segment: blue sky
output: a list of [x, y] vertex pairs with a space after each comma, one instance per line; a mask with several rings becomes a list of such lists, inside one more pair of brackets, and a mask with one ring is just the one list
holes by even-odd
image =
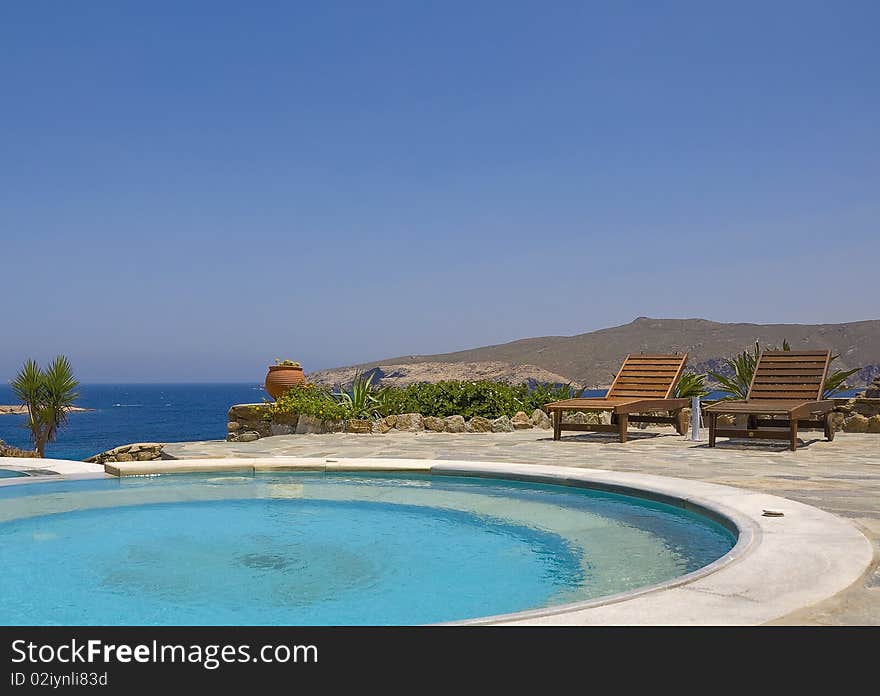
[[880, 5], [873, 2], [681, 2], [71, 3], [5, 3], [0, 11], [0, 255], [3, 283], [0, 378], [7, 381], [25, 358], [67, 353], [85, 381], [255, 380], [275, 357], [298, 359], [310, 370], [395, 355], [449, 351], [537, 335], [578, 333], [630, 321], [637, 316], [700, 317], [723, 321], [820, 323], [877, 318], [876, 294], [854, 289], [878, 273], [880, 190]]

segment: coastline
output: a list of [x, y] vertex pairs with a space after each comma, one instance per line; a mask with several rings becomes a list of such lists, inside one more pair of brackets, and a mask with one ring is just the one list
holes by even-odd
[[[0, 405], [0, 415], [24, 415], [28, 413], [27, 407], [23, 405]], [[79, 407], [71, 407], [69, 412], [86, 412], [96, 410], [94, 409]]]

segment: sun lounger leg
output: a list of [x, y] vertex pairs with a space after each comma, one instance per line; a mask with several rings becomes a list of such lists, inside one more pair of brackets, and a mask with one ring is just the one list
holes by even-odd
[[709, 447], [715, 447], [716, 441], [716, 423], [718, 414], [714, 413], [709, 413], [708, 426], [709, 424]]
[[552, 413], [553, 421], [553, 440], [560, 440], [561, 436], [561, 428], [562, 412], [558, 410], [554, 410]]
[[796, 451], [797, 447], [798, 427], [798, 419], [792, 418], [790, 424], [790, 433], [791, 437], [790, 446], [791, 451]]
[[628, 414], [618, 414], [618, 420], [619, 438], [621, 443], [627, 442]]

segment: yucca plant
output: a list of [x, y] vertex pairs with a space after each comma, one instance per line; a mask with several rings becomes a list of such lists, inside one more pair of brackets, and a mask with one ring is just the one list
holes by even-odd
[[75, 391], [79, 383], [74, 377], [72, 368], [67, 358], [59, 355], [44, 371], [33, 359], [28, 359], [10, 386], [16, 396], [28, 409], [28, 426], [35, 449], [40, 457], [44, 457], [47, 444], [55, 440], [59, 429], [64, 425], [78, 395]]
[[339, 397], [341, 403], [345, 404], [353, 417], [369, 417], [372, 413], [373, 405], [377, 402], [373, 394], [372, 382], [375, 376], [375, 371], [368, 374], [357, 372], [352, 381], [350, 391], [341, 390]]
[[[846, 380], [852, 375], [859, 371], [862, 368], [855, 368], [848, 370], [843, 370], [837, 369], [825, 379], [823, 398], [832, 398], [837, 393], [841, 391], [847, 387]], [[838, 356], [833, 356], [831, 361], [835, 360]]]
[[701, 397], [707, 394], [708, 390], [705, 386], [706, 374], [688, 373], [684, 373], [679, 380], [674, 393], [674, 398], [686, 398]]
[[[720, 384], [723, 390], [728, 393], [721, 400], [745, 400], [747, 396], [760, 354], [760, 346], [756, 340], [753, 352], [746, 351], [732, 358], [725, 358], [723, 363], [733, 372], [730, 376], [715, 372], [710, 373], [711, 377]], [[787, 344], [784, 342], [784, 349]]]

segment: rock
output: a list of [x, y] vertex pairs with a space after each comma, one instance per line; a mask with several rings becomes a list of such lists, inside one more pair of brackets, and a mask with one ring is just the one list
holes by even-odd
[[551, 419], [547, 413], [540, 409], [535, 409], [531, 416], [531, 421], [534, 426], [539, 428], [548, 429], [552, 427], [552, 423]]
[[271, 436], [286, 435], [293, 434], [296, 428], [290, 425], [274, 422], [269, 423], [269, 431]]
[[301, 414], [298, 421], [295, 431], [296, 434], [316, 434], [324, 432], [323, 421], [316, 417], [304, 414]]
[[446, 422], [443, 418], [432, 416], [428, 416], [424, 418], [424, 426], [426, 430], [437, 432], [444, 432], [446, 428]]
[[850, 433], [863, 433], [867, 431], [867, 429], [869, 418], [857, 413], [846, 418], [844, 425], [844, 431]]
[[720, 414], [717, 418], [717, 424], [720, 425], [730, 426], [736, 424], [736, 417], [732, 414]]
[[296, 413], [278, 413], [272, 415], [272, 422], [283, 425], [291, 426], [295, 431], [300, 414]]
[[479, 433], [490, 432], [492, 431], [492, 421], [486, 418], [478, 416], [475, 416], [469, 420], [466, 425], [466, 431]]
[[418, 413], [409, 413], [407, 414], [401, 414], [397, 415], [395, 425], [396, 428], [401, 431], [420, 431], [424, 430], [424, 419], [422, 415]]
[[260, 403], [258, 404], [241, 404], [232, 406], [228, 412], [228, 421], [257, 421], [266, 418], [271, 412], [271, 405], [266, 403]]
[[227, 430], [231, 433], [240, 430], [242, 426], [239, 422], [235, 421], [231, 421], [227, 423]]
[[156, 458], [154, 455], [154, 453], [148, 450], [144, 450], [137, 453], [137, 461], [151, 461]]
[[844, 423], [846, 417], [844, 413], [834, 412], [831, 415], [831, 421], [832, 431], [837, 432], [842, 431]]
[[456, 433], [466, 432], [466, 423], [464, 417], [460, 415], [451, 415], [444, 418], [446, 432]]
[[510, 420], [513, 427], [518, 430], [523, 429], [529, 429], [533, 427], [528, 415], [522, 411], [518, 411]]
[[382, 419], [378, 419], [372, 423], [372, 432], [375, 433], [382, 434], [386, 433], [392, 429], [387, 423], [385, 418], [380, 418]]
[[259, 440], [261, 435], [257, 432], [251, 431], [247, 431], [241, 433], [236, 436], [236, 442], [249, 442]]
[[372, 420], [360, 419], [350, 419], [346, 421], [346, 432], [362, 434], [368, 434], [372, 432], [373, 424]]
[[880, 433], [880, 415], [874, 415], [868, 419], [866, 428], [866, 432], [871, 433]]
[[323, 421], [324, 433], [335, 433], [344, 432], [345, 428], [345, 421], [341, 419], [339, 420], [327, 420]]
[[0, 440], [0, 457], [17, 457], [38, 458], [38, 454], [36, 451], [28, 450], [23, 450], [4, 443], [3, 440]]
[[492, 432], [513, 432], [514, 428], [509, 418], [505, 415], [491, 421]]
[[127, 462], [135, 460], [132, 455], [126, 452], [115, 454], [114, 460], [117, 462]]
[[384, 417], [384, 421], [388, 428], [390, 429], [395, 427], [397, 418], [397, 415], [389, 415]]

